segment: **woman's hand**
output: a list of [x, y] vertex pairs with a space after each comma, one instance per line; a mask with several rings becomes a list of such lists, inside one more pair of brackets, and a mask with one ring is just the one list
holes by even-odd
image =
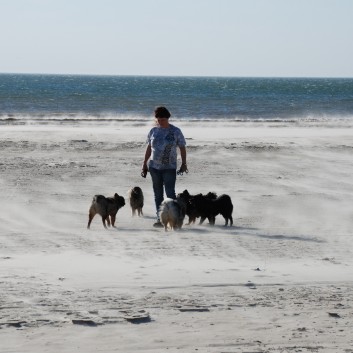
[[146, 163], [143, 163], [142, 169], [141, 172], [141, 176], [144, 178], [146, 178], [148, 172], [148, 168]]
[[187, 165], [186, 163], [182, 163], [181, 168], [180, 166], [180, 171], [183, 172], [188, 172]]
[[183, 175], [183, 173], [188, 173], [187, 163], [186, 165], [186, 163], [182, 163], [180, 168], [177, 172], [178, 175]]

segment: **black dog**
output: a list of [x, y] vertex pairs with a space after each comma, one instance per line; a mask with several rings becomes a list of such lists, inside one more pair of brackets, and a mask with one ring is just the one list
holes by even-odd
[[[211, 223], [211, 219], [200, 210], [195, 207], [194, 203], [190, 203], [192, 202], [190, 200], [195, 196], [189, 194], [188, 190], [184, 190], [182, 193], [178, 194], [178, 198], [182, 199], [184, 202], [186, 206], [186, 214], [189, 218], [187, 225], [190, 225], [191, 223], [195, 223], [197, 217], [198, 218], [203, 216], [208, 219]], [[211, 200], [215, 200], [217, 197], [216, 193], [210, 192], [205, 196], [205, 197]], [[204, 221], [200, 222], [200, 224]]]
[[225, 226], [227, 226], [230, 220], [230, 226], [234, 225], [233, 224], [233, 217], [232, 219], [233, 205], [231, 199], [228, 195], [224, 194], [220, 196], [215, 199], [211, 199], [206, 195], [198, 194], [191, 197], [189, 202], [190, 202], [191, 207], [195, 209], [201, 216], [200, 224], [202, 224], [207, 217], [211, 225], [215, 225], [215, 218], [219, 213], [224, 217], [225, 221]]
[[107, 229], [106, 223], [107, 220], [108, 226], [112, 225], [114, 228], [115, 226], [116, 215], [119, 209], [125, 205], [125, 201], [124, 197], [120, 196], [116, 193], [115, 193], [114, 197], [106, 197], [102, 195], [95, 195], [93, 198], [92, 203], [89, 210], [89, 219], [87, 227], [89, 229], [94, 216], [98, 213], [102, 218], [103, 226]]

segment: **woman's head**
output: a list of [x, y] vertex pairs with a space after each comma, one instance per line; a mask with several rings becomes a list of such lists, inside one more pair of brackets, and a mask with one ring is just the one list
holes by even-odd
[[170, 127], [169, 126], [169, 119], [171, 115], [167, 108], [163, 107], [165, 106], [159, 106], [161, 107], [157, 107], [154, 112], [155, 113], [156, 123], [159, 127], [166, 128]]
[[154, 112], [156, 118], [164, 118], [169, 119], [171, 115], [167, 108], [163, 106], [160, 106], [156, 108]]

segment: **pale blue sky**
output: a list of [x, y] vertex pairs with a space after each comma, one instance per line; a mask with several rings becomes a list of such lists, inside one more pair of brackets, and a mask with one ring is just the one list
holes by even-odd
[[81, 74], [208, 76], [297, 77], [353, 77], [353, 0], [54, 0], [0, 0], [0, 72], [27, 73], [58, 73]]

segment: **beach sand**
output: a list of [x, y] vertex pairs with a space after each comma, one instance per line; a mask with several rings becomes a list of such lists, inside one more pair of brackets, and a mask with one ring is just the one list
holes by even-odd
[[[352, 276], [353, 254], [352, 238], [353, 212], [353, 130], [344, 126], [281, 123], [224, 123], [176, 122], [187, 137], [189, 174], [178, 177], [176, 192], [186, 189], [192, 194], [211, 191], [232, 196], [234, 226], [225, 228], [223, 217], [217, 216], [215, 225], [184, 225], [180, 233], [152, 228], [155, 214], [150, 176], [143, 180], [140, 175], [146, 136], [152, 124], [132, 122], [111, 125], [54, 124], [2, 125], [1, 130], [0, 186], [2, 199], [0, 209], [0, 352], [154, 352], [233, 352], [353, 352], [353, 287]], [[127, 203], [117, 214], [117, 228], [105, 230], [99, 217], [95, 218], [87, 231], [88, 211], [93, 195], [113, 196], [115, 192], [125, 197]], [[145, 196], [144, 217], [132, 217], [126, 194], [132, 186], [141, 186]]]

